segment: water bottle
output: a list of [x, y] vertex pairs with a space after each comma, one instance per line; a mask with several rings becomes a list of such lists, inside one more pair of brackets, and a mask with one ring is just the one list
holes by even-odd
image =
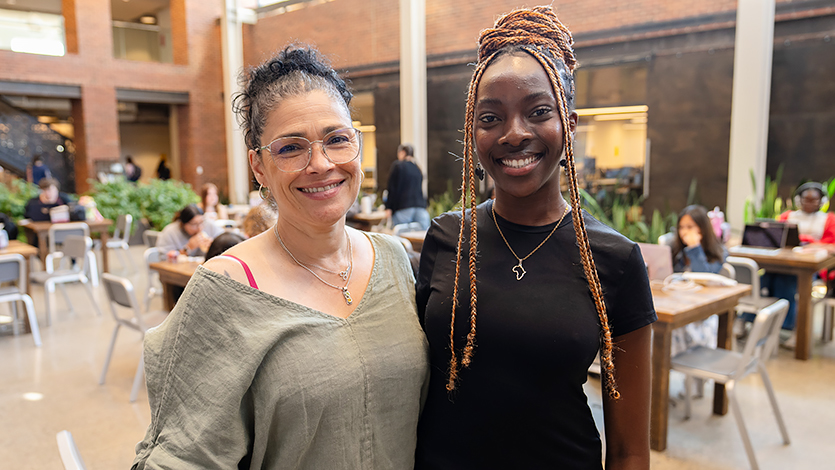
[[2, 249], [6, 248], [9, 244], [9, 240], [7, 232], [3, 229], [0, 229], [0, 249]]
[[722, 225], [725, 221], [724, 213], [720, 209], [717, 205], [712, 211], [708, 212], [708, 216], [717, 239], [721, 241], [723, 233], [722, 229]]

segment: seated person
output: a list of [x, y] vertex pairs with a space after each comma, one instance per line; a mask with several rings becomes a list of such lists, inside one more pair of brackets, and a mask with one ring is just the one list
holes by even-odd
[[66, 205], [70, 202], [68, 196], [60, 194], [60, 183], [56, 180], [50, 177], [46, 177], [41, 179], [38, 185], [41, 189], [39, 196], [33, 198], [28, 201], [25, 207], [24, 214], [24, 218], [34, 221], [50, 221], [49, 210], [57, 206]]
[[[718, 274], [727, 256], [727, 252], [717, 238], [704, 207], [697, 205], [686, 206], [679, 215], [678, 222], [672, 249], [675, 272], [704, 272]], [[714, 315], [701, 322], [693, 322], [673, 331], [672, 340], [672, 354], [674, 355], [696, 345], [700, 345], [708, 347], [716, 347], [718, 330], [718, 317]]]
[[264, 232], [272, 227], [276, 223], [278, 215], [275, 207], [270, 203], [265, 201], [249, 210], [241, 225], [241, 230], [246, 237], [250, 238]]
[[190, 256], [201, 256], [205, 255], [213, 239], [224, 231], [213, 224], [205, 224], [203, 212], [196, 204], [189, 204], [176, 215], [174, 221], [163, 229], [158, 238], [156, 247], [163, 253], [168, 253], [172, 251]]
[[[835, 214], [820, 211], [826, 200], [826, 191], [822, 184], [814, 182], [809, 182], [797, 187], [794, 201], [799, 210], [785, 212], [779, 216], [778, 220], [797, 224], [800, 241], [805, 244], [827, 244], [831, 248], [835, 248]], [[789, 300], [790, 306], [786, 318], [782, 326], [783, 330], [794, 330], [797, 312], [797, 303], [795, 297], [797, 293], [797, 276], [788, 274], [767, 273], [761, 277], [761, 287], [767, 289], [770, 296]], [[793, 334], [783, 345], [790, 348], [794, 345], [795, 338]], [[743, 314], [745, 321], [753, 321], [754, 314]], [[823, 273], [825, 277], [833, 276], [835, 273]]]
[[219, 235], [213, 240], [206, 253], [206, 261], [214, 257], [222, 254], [230, 248], [245, 240], [244, 236], [238, 233], [232, 232], [226, 232]]
[[13, 240], [17, 239], [18, 235], [18, 229], [16, 225], [12, 219], [4, 213], [0, 213], [0, 228], [6, 231], [9, 240]]
[[214, 221], [220, 219], [229, 219], [227, 208], [219, 203], [218, 189], [217, 186], [212, 183], [207, 183], [203, 185], [201, 192], [201, 201], [198, 206], [204, 211], [204, 216], [207, 221]]

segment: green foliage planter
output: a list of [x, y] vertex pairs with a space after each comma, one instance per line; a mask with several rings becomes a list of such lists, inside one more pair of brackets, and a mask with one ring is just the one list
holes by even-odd
[[0, 183], [0, 212], [7, 214], [15, 221], [21, 220], [24, 216], [25, 205], [30, 199], [39, 195], [39, 188], [35, 185], [20, 179], [15, 179], [10, 182], [9, 186]]
[[130, 183], [123, 179], [106, 183], [96, 182], [89, 193], [93, 198], [99, 211], [104, 217], [115, 221], [120, 214], [131, 214], [136, 222], [144, 217], [148, 220], [152, 229], [159, 230], [171, 222], [175, 214], [188, 204], [199, 202], [199, 196], [192, 190], [190, 185], [177, 181], [169, 180], [165, 181], [156, 179], [147, 184], [136, 184]]

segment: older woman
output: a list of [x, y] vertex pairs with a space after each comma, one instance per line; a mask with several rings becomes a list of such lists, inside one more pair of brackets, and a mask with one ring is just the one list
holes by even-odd
[[[601, 443], [583, 387], [588, 369], [599, 350], [602, 368], [607, 469], [649, 469], [650, 325], [655, 318], [646, 270], [637, 245], [580, 211], [572, 142], [578, 118], [573, 109], [574, 98], [572, 37], [549, 6], [511, 12], [481, 34], [478, 61], [469, 90], [464, 137], [464, 190], [475, 195], [475, 176], [486, 172], [495, 180], [495, 198], [465, 211], [436, 217], [423, 245], [417, 288], [418, 306], [430, 344], [430, 390], [420, 424], [416, 469], [544, 468], [602, 469]], [[560, 191], [560, 172], [564, 165], [568, 178], [572, 204], [565, 201]]]
[[342, 79], [311, 49], [291, 47], [249, 72], [244, 91], [236, 99], [236, 109], [243, 123], [251, 167], [266, 199], [275, 199], [280, 217], [272, 229], [245, 241], [198, 268], [173, 312], [163, 325], [145, 336], [145, 357], [152, 421], [145, 438], [138, 446], [134, 468], [206, 468], [399, 469], [412, 467], [422, 392], [428, 380], [427, 345], [418, 322], [414, 302], [414, 281], [404, 248], [389, 236], [359, 232], [345, 226], [345, 215], [358, 194], [362, 177], [360, 161], [361, 133], [353, 128], [348, 106], [351, 96]]

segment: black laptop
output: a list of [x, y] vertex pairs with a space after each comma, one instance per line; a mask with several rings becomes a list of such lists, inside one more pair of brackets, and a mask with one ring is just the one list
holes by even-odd
[[770, 221], [766, 222], [760, 222], [746, 225], [743, 234], [742, 245], [776, 249], [783, 248], [792, 248], [800, 245], [798, 228], [796, 224], [781, 222]]

